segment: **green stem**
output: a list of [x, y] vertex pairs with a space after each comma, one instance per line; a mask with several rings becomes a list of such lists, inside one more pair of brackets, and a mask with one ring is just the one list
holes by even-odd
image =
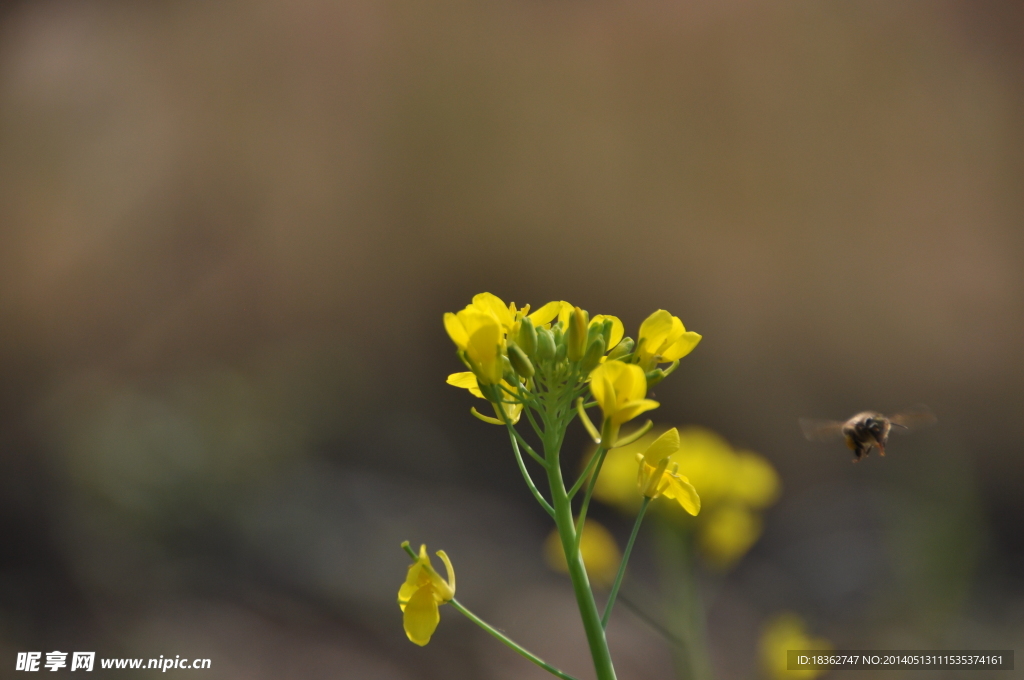
[[595, 465], [602, 454], [600, 447], [591, 458], [585, 469], [568, 493], [569, 498], [572, 499], [576, 494], [585, 482], [589, 479]]
[[454, 608], [491, 635], [525, 658], [563, 680], [577, 680], [572, 676], [568, 675], [527, 650], [481, 619], [454, 598], [448, 602]]
[[566, 492], [558, 460], [559, 451], [556, 447], [559, 440], [546, 442], [546, 457], [553, 464], [547, 469], [555, 513], [554, 517], [561, 541], [578, 606], [591, 652], [598, 680], [615, 680], [616, 678], [605, 633], [578, 546], [578, 541], [572, 515], [571, 502]]
[[576, 524], [576, 549], [578, 549], [585, 523], [587, 512], [596, 482], [608, 450], [601, 447], [595, 454], [598, 458], [594, 472], [588, 484]]
[[[554, 517], [554, 510], [551, 505], [543, 496], [533, 481], [530, 475], [518, 446], [515, 429], [506, 418], [506, 425], [509, 431], [517, 463], [527, 485], [530, 490], [539, 504], [546, 510], [548, 514]], [[546, 468], [547, 466], [542, 462], [541, 464]]]
[[645, 496], [637, 517], [631, 534], [629, 538], [622, 558], [618, 572], [608, 598], [602, 620], [602, 626], [606, 628], [621, 585], [629, 558], [643, 519], [651, 500], [650, 497]]

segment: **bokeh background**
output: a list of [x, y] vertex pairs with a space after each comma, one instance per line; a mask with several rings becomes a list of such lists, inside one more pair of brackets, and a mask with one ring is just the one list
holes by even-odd
[[[468, 417], [474, 399], [443, 381], [460, 368], [440, 319], [485, 290], [521, 304], [560, 299], [623, 318], [630, 334], [651, 310], [668, 308], [705, 341], [658, 390], [661, 423], [704, 425], [773, 461], [784, 485], [759, 544], [718, 583], [708, 605], [711, 652], [719, 678], [757, 678], [757, 631], [777, 611], [795, 611], [839, 648], [1024, 649], [1024, 353], [1024, 13], [1017, 2], [736, 2], [241, 0], [147, 2], [36, 0], [0, 3], [0, 658], [6, 678], [17, 651], [92, 650], [102, 657], [211, 657], [210, 678], [500, 679], [546, 677], [447, 608], [434, 641], [422, 650], [406, 641], [394, 597], [407, 565], [400, 540], [446, 549], [456, 563], [460, 600], [548, 659], [584, 679], [591, 672], [568, 581], [546, 569], [540, 552], [548, 521], [523, 486], [502, 431]], [[932, 406], [939, 426], [891, 443], [889, 456], [851, 465], [847, 450], [803, 441], [797, 416], [842, 418], [866, 408], [890, 411], [918, 402]], [[670, 676], [671, 645], [622, 607], [610, 631], [622, 680]], [[595, 515], [624, 541], [631, 520], [600, 506]], [[651, 549], [641, 534], [635, 578], [643, 578]], [[578, 431], [566, 446], [570, 465], [584, 452]]]

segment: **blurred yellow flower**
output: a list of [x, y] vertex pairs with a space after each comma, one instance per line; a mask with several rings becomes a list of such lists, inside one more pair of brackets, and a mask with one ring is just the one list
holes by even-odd
[[739, 504], [724, 504], [707, 513], [697, 537], [699, 547], [703, 555], [716, 566], [727, 567], [749, 550], [761, 535], [761, 520], [758, 514]]
[[679, 450], [680, 440], [677, 428], [672, 428], [661, 435], [649, 446], [643, 454], [637, 453], [638, 471], [637, 485], [640, 494], [652, 499], [662, 496], [676, 500], [691, 516], [699, 514], [701, 502], [697, 492], [686, 477], [678, 474], [678, 463], [673, 463], [669, 470], [670, 456]]
[[[701, 512], [694, 525], [697, 544], [706, 560], [716, 567], [727, 568], [746, 553], [761, 535], [761, 521], [758, 512], [773, 503], [778, 497], [780, 485], [777, 473], [768, 461], [753, 452], [734, 450], [724, 438], [709, 430], [697, 427], [678, 429], [679, 449], [670, 454], [665, 469], [678, 464], [693, 488], [699, 491]], [[594, 496], [631, 514], [638, 508], [640, 499], [636, 493], [634, 461], [638, 455], [648, 451], [658, 437], [657, 433], [649, 433], [629, 445], [609, 451], [594, 490]], [[650, 454], [647, 464], [656, 468]]]
[[426, 645], [435, 631], [440, 619], [438, 606], [453, 599], [455, 592], [455, 574], [451, 563], [444, 550], [436, 552], [446, 566], [448, 581], [442, 579], [433, 568], [425, 545], [421, 545], [419, 557], [408, 569], [407, 577], [398, 593], [398, 603], [403, 612], [403, 625], [409, 640], [420, 646]]
[[[446, 382], [450, 385], [468, 390], [473, 395], [480, 398], [486, 399], [480, 389], [478, 381], [474, 373], [470, 372], [461, 372], [449, 375]], [[521, 403], [503, 403], [499, 404], [491, 402], [497, 417], [487, 421], [501, 425], [505, 424], [498, 409], [502, 409], [511, 423], [515, 424], [519, 421], [523, 408]], [[514, 388], [503, 380], [499, 383], [510, 391]], [[504, 402], [507, 402], [510, 398], [507, 393], [502, 393]]]
[[812, 680], [827, 671], [823, 670], [788, 670], [787, 651], [792, 650], [811, 650], [828, 652], [834, 648], [828, 639], [809, 637], [806, 632], [804, 623], [800, 617], [792, 613], [784, 613], [775, 617], [763, 628], [759, 644], [762, 669], [767, 677], [773, 680], [785, 680], [798, 679]]
[[614, 446], [621, 425], [643, 413], [658, 407], [658, 402], [644, 398], [647, 391], [646, 375], [639, 366], [618, 361], [607, 361], [593, 370], [590, 377], [590, 389], [604, 416], [601, 434], [602, 444], [607, 448]]
[[651, 370], [660, 363], [668, 363], [678, 360], [690, 353], [700, 341], [703, 336], [686, 330], [679, 318], [664, 310], [658, 310], [653, 313], [641, 324], [636, 349], [639, 365], [646, 371]]
[[[586, 520], [580, 542], [579, 549], [590, 580], [594, 584], [604, 588], [610, 587], [614, 581], [621, 558], [621, 554], [614, 538], [608, 530], [593, 519]], [[568, 566], [558, 531], [554, 529], [544, 542], [544, 559], [551, 568], [562, 573], [568, 573]]]

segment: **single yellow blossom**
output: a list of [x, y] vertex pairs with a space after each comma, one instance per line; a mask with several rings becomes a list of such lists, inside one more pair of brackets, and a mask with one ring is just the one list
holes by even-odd
[[[496, 424], [504, 424], [501, 413], [498, 409], [502, 409], [510, 422], [515, 425], [519, 420], [523, 409], [523, 403], [504, 403], [511, 400], [511, 396], [507, 392], [501, 391], [503, 403], [499, 404], [491, 402], [497, 418], [492, 421]], [[481, 390], [475, 374], [471, 372], [462, 372], [449, 375], [446, 382], [451, 385], [468, 390], [473, 395], [480, 398], [486, 399]], [[502, 379], [500, 385], [511, 391], [515, 389]]]
[[678, 360], [690, 353], [700, 341], [703, 336], [686, 330], [679, 318], [664, 310], [656, 310], [641, 325], [636, 350], [640, 366], [646, 371], [653, 369], [660, 363], [668, 363]]
[[607, 361], [593, 370], [590, 377], [590, 389], [604, 415], [601, 437], [603, 445], [607, 448], [611, 448], [618, 437], [620, 426], [644, 412], [657, 408], [660, 403], [645, 398], [647, 390], [646, 376], [639, 366], [618, 361]]
[[463, 352], [468, 363], [480, 382], [484, 384], [497, 384], [501, 380], [503, 369], [501, 348], [502, 338], [502, 327], [493, 313], [483, 311], [471, 305], [456, 314], [448, 313], [444, 314], [444, 325], [449, 335], [458, 348]]
[[436, 629], [440, 619], [438, 606], [454, 599], [455, 589], [455, 575], [451, 562], [443, 550], [436, 553], [445, 564], [448, 577], [446, 582], [433, 568], [425, 545], [421, 545], [419, 556], [415, 562], [408, 568], [407, 577], [398, 593], [398, 602], [403, 614], [403, 625], [409, 640], [420, 646], [426, 645]]
[[679, 450], [680, 442], [679, 434], [677, 428], [672, 428], [661, 435], [649, 446], [643, 454], [637, 453], [635, 458], [639, 464], [637, 483], [640, 494], [652, 499], [662, 496], [675, 500], [691, 515], [695, 516], [700, 512], [701, 502], [696, 490], [685, 476], [678, 474], [678, 463], [673, 463], [669, 470], [670, 456]]
[[[621, 554], [613, 535], [595, 520], [588, 518], [584, 525], [583, 533], [580, 539], [579, 549], [590, 580], [596, 585], [606, 588], [613, 584], [621, 559]], [[568, 573], [568, 567], [560, 537], [557, 530], [553, 530], [546, 539], [544, 545], [545, 560], [551, 568], [562, 573]]]
[[775, 617], [763, 628], [759, 643], [761, 663], [765, 676], [771, 680], [790, 680], [795, 679], [812, 680], [826, 671], [820, 669], [788, 670], [787, 651], [792, 650], [820, 651], [826, 653], [833, 650], [833, 646], [827, 639], [810, 637], [806, 632], [804, 623], [800, 617], [792, 613], [784, 613]]

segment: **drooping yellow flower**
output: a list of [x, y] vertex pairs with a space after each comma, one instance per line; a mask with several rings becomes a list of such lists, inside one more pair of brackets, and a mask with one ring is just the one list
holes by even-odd
[[398, 593], [398, 603], [403, 612], [403, 625], [409, 640], [420, 646], [426, 645], [436, 629], [440, 619], [438, 606], [454, 599], [455, 589], [455, 574], [451, 563], [444, 550], [436, 552], [445, 565], [448, 577], [446, 582], [433, 568], [425, 545], [421, 545], [419, 556], [415, 562], [409, 567], [406, 579]]
[[453, 341], [462, 352], [481, 383], [486, 384], [497, 384], [501, 379], [503, 371], [501, 347], [503, 333], [501, 325], [493, 313], [483, 311], [471, 305], [456, 314], [448, 313], [444, 314], [444, 323], [446, 330]]
[[830, 652], [834, 648], [828, 639], [811, 637], [806, 632], [804, 623], [800, 617], [792, 613], [783, 613], [772, 619], [763, 629], [759, 644], [762, 669], [766, 677], [772, 680], [784, 680], [797, 679], [812, 680], [827, 671], [820, 669], [788, 670], [787, 651], [795, 650]]
[[636, 350], [640, 365], [646, 371], [653, 369], [660, 363], [671, 363], [689, 354], [701, 340], [702, 336], [686, 330], [679, 318], [664, 310], [656, 310], [641, 325]]
[[[588, 518], [584, 525], [583, 533], [580, 539], [579, 549], [590, 580], [596, 585], [606, 588], [612, 585], [621, 560], [621, 554], [614, 538], [608, 530], [592, 518]], [[557, 530], [553, 530], [546, 539], [544, 545], [545, 560], [551, 568], [562, 573], [568, 573], [568, 567], [560, 537]]]
[[700, 512], [701, 502], [696, 490], [685, 476], [678, 474], [679, 463], [673, 463], [669, 469], [671, 455], [679, 450], [680, 440], [677, 428], [672, 428], [661, 435], [649, 446], [643, 454], [637, 453], [636, 458], [639, 465], [637, 484], [640, 494], [652, 499], [662, 496], [675, 500], [691, 515], [695, 516]]
[[[523, 409], [523, 403], [505, 403], [511, 400], [511, 396], [506, 392], [502, 391], [501, 396], [503, 400], [501, 404], [490, 402], [495, 411], [496, 419], [492, 419], [495, 424], [503, 425], [502, 415], [498, 408], [502, 409], [510, 422], [515, 425], [519, 420]], [[461, 372], [448, 375], [447, 383], [456, 387], [466, 389], [476, 397], [486, 399], [479, 387], [478, 380], [473, 372]], [[509, 390], [515, 389], [503, 379], [499, 384]]]
[[639, 366], [618, 361], [607, 361], [593, 370], [590, 376], [590, 389], [604, 415], [601, 437], [603, 445], [607, 448], [614, 446], [621, 425], [641, 414], [658, 407], [660, 403], [645, 398], [647, 390], [646, 376]]

